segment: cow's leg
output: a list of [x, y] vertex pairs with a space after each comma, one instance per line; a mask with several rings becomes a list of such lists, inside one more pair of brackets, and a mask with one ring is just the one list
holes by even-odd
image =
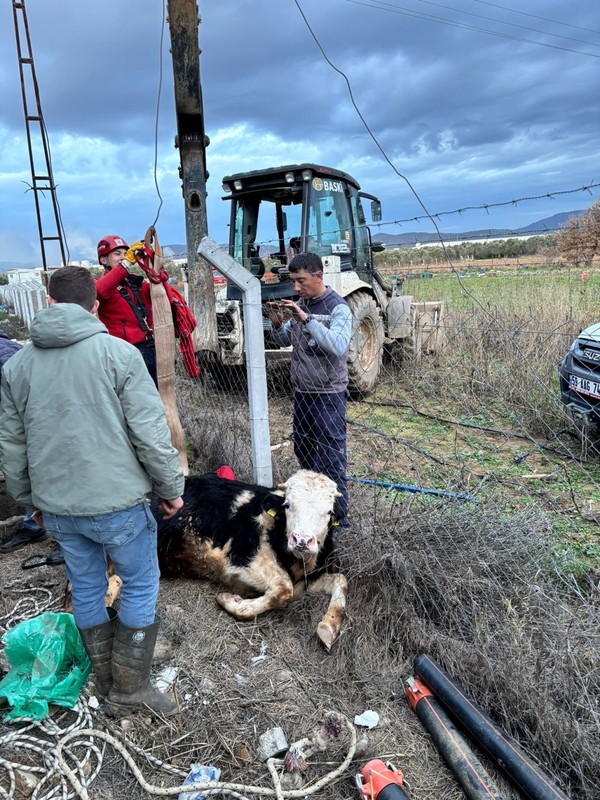
[[[105, 606], [112, 607], [121, 594], [122, 581], [120, 577], [116, 575], [115, 566], [108, 556], [107, 563], [108, 586], [105, 598]], [[72, 602], [72, 593], [70, 581], [67, 581], [63, 603], [63, 611], [67, 613], [73, 613]]]
[[[347, 580], [344, 575], [337, 573], [335, 574], [323, 574], [315, 581], [307, 584], [306, 589], [311, 593], [324, 593], [330, 595], [330, 601], [325, 615], [317, 626], [317, 635], [328, 651], [339, 635], [343, 623], [345, 619], [347, 588]], [[294, 587], [294, 597], [298, 596], [304, 588], [304, 582], [299, 582]]]
[[272, 565], [270, 573], [265, 574], [263, 569], [256, 568], [251, 564], [244, 572], [243, 580], [245, 584], [262, 593], [258, 598], [243, 598], [238, 595], [227, 593], [217, 594], [217, 600], [222, 607], [238, 620], [250, 620], [261, 614], [270, 610], [286, 608], [293, 596], [293, 588], [291, 580], [284, 571]]
[[108, 588], [105, 599], [105, 603], [107, 607], [112, 607], [120, 595], [121, 591], [122, 581], [116, 574], [109, 578]]

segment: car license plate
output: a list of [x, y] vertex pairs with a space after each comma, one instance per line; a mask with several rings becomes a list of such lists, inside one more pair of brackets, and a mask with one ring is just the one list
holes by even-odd
[[596, 381], [584, 378], [574, 375], [569, 375], [569, 387], [579, 393], [587, 395], [595, 398], [600, 399], [600, 384]]

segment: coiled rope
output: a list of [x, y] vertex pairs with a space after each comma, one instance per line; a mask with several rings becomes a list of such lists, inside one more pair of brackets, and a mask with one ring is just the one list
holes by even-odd
[[[282, 759], [269, 758], [267, 764], [273, 787], [257, 786], [226, 782], [183, 784], [168, 789], [147, 783], [129, 751], [134, 752], [155, 766], [184, 780], [189, 771], [161, 760], [134, 744], [102, 715], [95, 712], [87, 696], [82, 695], [72, 711], [66, 710], [56, 719], [49, 717], [40, 722], [21, 718], [11, 721], [26, 725], [0, 736], [0, 768], [8, 773], [9, 789], [0, 786], [0, 800], [13, 800], [17, 787], [17, 771], [40, 777], [31, 795], [31, 800], [71, 800], [76, 797], [89, 800], [88, 789], [101, 772], [106, 744], [110, 745], [125, 760], [141, 787], [151, 795], [168, 796], [202, 790], [204, 796], [222, 794], [245, 800], [248, 794], [285, 800], [313, 795], [345, 773], [353, 758], [357, 742], [355, 728], [345, 716], [337, 712], [329, 712], [325, 717], [325, 725], [321, 732], [292, 744], [287, 754], [301, 761], [317, 750], [325, 750], [328, 734], [322, 732], [328, 727], [340, 731], [344, 725], [350, 733], [350, 744], [344, 761], [335, 769], [313, 783], [297, 790], [283, 790], [281, 783]], [[28, 587], [21, 589], [12, 586], [10, 591], [28, 594], [16, 603], [10, 613], [0, 618], [0, 627], [9, 628], [18, 622], [52, 609], [59, 602], [50, 590], [43, 587]], [[35, 764], [23, 763], [17, 758], [26, 753], [35, 754]], [[74, 712], [76, 717], [70, 724], [60, 725], [62, 721], [70, 718]], [[104, 728], [109, 730], [94, 729], [94, 718]], [[42, 594], [41, 598], [32, 597], [32, 592]], [[94, 743], [98, 739], [104, 743], [101, 747]], [[12, 758], [7, 758], [8, 753], [15, 754]]]
[[[340, 724], [344, 723], [350, 733], [350, 745], [344, 761], [335, 769], [315, 782], [301, 789], [284, 790], [281, 785], [280, 769], [284, 762], [280, 759], [270, 758], [267, 764], [274, 788], [226, 782], [210, 782], [178, 785], [170, 788], [159, 787], [146, 781], [129, 751], [134, 751], [154, 765], [182, 779], [188, 774], [186, 770], [163, 761], [135, 745], [103, 718], [99, 717], [102, 725], [110, 728], [111, 732], [94, 728], [93, 717], [98, 717], [90, 707], [86, 697], [81, 697], [75, 707], [76, 719], [64, 728], [50, 717], [40, 722], [30, 722], [23, 728], [12, 731], [0, 737], [0, 767], [8, 772], [9, 784], [8, 791], [0, 786], [0, 799], [11, 800], [15, 795], [17, 786], [16, 771], [41, 776], [31, 795], [31, 800], [70, 800], [78, 796], [81, 800], [89, 800], [88, 789], [101, 771], [106, 744], [110, 745], [127, 763], [140, 786], [151, 795], [168, 796], [201, 790], [205, 796], [223, 794], [246, 800], [248, 794], [285, 800], [313, 795], [345, 772], [352, 760], [356, 747], [356, 733], [353, 725], [341, 714], [334, 715]], [[316, 749], [325, 749], [318, 735], [293, 744], [290, 749], [308, 755]], [[35, 766], [7, 756], [7, 752], [36, 753]], [[101, 747], [93, 741], [99, 739], [105, 744]]]
[[[165, 788], [147, 782], [124, 744], [111, 734], [91, 728], [69, 732], [61, 738], [56, 747], [57, 762], [62, 772], [68, 779], [80, 800], [90, 800], [87, 788], [91, 782], [89, 778], [81, 781], [81, 770], [72, 769], [66, 761], [65, 755], [72, 757], [71, 750], [66, 748], [67, 743], [78, 737], [98, 738], [111, 745], [121, 756], [129, 766], [134, 776], [142, 788], [151, 795], [170, 796], [182, 793], [202, 790], [205, 795], [222, 793], [231, 795], [245, 799], [247, 794], [270, 797], [274, 796], [281, 800], [288, 798], [302, 798], [314, 794], [343, 774], [351, 763], [356, 747], [356, 733], [354, 727], [344, 715], [336, 714], [337, 719], [345, 724], [350, 733], [350, 745], [344, 761], [335, 769], [312, 784], [296, 790], [283, 790], [277, 768], [284, 763], [279, 759], [268, 759], [268, 766], [275, 788], [224, 782], [208, 782], [188, 784]], [[317, 736], [297, 742], [295, 747], [316, 749]]]
[[[34, 587], [30, 586], [19, 588], [11, 584], [5, 584], [3, 591], [18, 594], [22, 594], [26, 595], [18, 600], [9, 612], [5, 615], [0, 617], [0, 630], [7, 630], [15, 625], [19, 622], [33, 618], [47, 611], [59, 610], [62, 601], [54, 596], [53, 592], [44, 587], [38, 586]], [[35, 596], [36, 593], [42, 594], [41, 598]]]

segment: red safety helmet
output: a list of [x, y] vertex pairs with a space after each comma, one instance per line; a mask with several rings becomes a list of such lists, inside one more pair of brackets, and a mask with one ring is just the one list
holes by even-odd
[[124, 239], [118, 236], [111, 235], [103, 237], [98, 243], [97, 250], [98, 259], [103, 256], [107, 256], [109, 253], [118, 248], [122, 248], [129, 249], [129, 246]]

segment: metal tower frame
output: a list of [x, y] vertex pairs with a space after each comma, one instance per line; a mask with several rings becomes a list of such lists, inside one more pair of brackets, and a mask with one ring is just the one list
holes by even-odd
[[[53, 241], [58, 242], [63, 265], [66, 264], [64, 236], [52, 170], [50, 149], [41, 107], [39, 90], [34, 63], [25, 4], [25, 0], [13, 0], [13, 14], [19, 69], [29, 157], [38, 228], [44, 279], [47, 286], [48, 278], [48, 267], [46, 255], [46, 243]], [[55, 235], [45, 235], [44, 230], [40, 197], [47, 191], [50, 195], [54, 219]], [[42, 147], [45, 162], [44, 169], [39, 173], [36, 167], [32, 139], [32, 127], [34, 128], [33, 135], [37, 135]], [[35, 99], [35, 113], [30, 113], [28, 102], [28, 85]], [[25, 52], [23, 52], [21, 30], [25, 45]]]

